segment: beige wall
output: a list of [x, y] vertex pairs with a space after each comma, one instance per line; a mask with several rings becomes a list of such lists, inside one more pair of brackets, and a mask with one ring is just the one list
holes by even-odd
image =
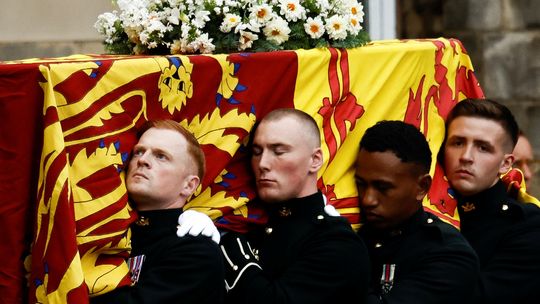
[[101, 37], [93, 27], [99, 14], [114, 9], [110, 0], [0, 0], [0, 60], [21, 59], [31, 57], [53, 57], [70, 55], [76, 53], [102, 53]]
[[43, 41], [91, 40], [101, 39], [93, 27], [98, 15], [104, 12], [112, 10], [111, 0], [2, 0], [0, 15], [0, 36], [0, 42]]

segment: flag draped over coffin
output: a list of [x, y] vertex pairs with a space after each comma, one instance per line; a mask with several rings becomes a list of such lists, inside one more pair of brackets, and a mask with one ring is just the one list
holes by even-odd
[[[273, 109], [283, 107], [300, 109], [314, 117], [321, 129], [325, 163], [319, 175], [319, 188], [343, 216], [357, 229], [359, 221], [353, 168], [359, 141], [365, 130], [380, 120], [402, 120], [415, 125], [425, 134], [435, 158], [443, 139], [445, 117], [454, 104], [467, 97], [482, 97], [482, 92], [474, 75], [470, 60], [459, 40], [441, 39], [429, 40], [381, 41], [356, 49], [322, 49], [221, 55], [136, 57], [132, 56], [74, 56], [52, 60], [15, 62], [10, 66], [29, 66], [39, 72], [34, 88], [42, 98], [41, 122], [38, 126], [43, 145], [32, 176], [35, 184], [36, 206], [28, 225], [33, 227], [31, 255], [28, 259], [30, 301], [45, 303], [87, 303], [88, 295], [99, 294], [129, 283], [125, 259], [129, 254], [129, 226], [137, 216], [128, 203], [123, 170], [136, 139], [136, 130], [145, 120], [163, 118], [175, 120], [192, 131], [201, 143], [206, 156], [207, 172], [202, 184], [186, 207], [204, 212], [216, 220], [221, 228], [241, 231], [264, 221], [262, 210], [248, 203], [256, 196], [247, 150], [249, 133], [255, 122]], [[451, 223], [459, 224], [456, 206], [440, 168], [433, 162], [434, 185], [424, 203], [425, 208]]]

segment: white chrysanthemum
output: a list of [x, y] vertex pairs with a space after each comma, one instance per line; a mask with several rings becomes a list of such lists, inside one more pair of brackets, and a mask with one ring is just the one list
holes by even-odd
[[281, 0], [280, 3], [280, 13], [284, 16], [286, 20], [295, 22], [299, 19], [303, 20], [304, 19], [306, 18], [306, 11], [304, 7], [300, 4], [298, 0]]
[[264, 25], [268, 22], [269, 22], [273, 15], [272, 8], [267, 4], [263, 4], [259, 5], [251, 6], [250, 11], [250, 19], [255, 20], [259, 23], [263, 25]]
[[350, 9], [350, 14], [356, 17], [359, 22], [362, 23], [363, 23], [364, 19], [363, 21], [364, 15], [365, 15], [363, 10], [364, 8], [362, 4], [360, 3], [356, 3], [356, 4], [351, 6]]
[[347, 24], [346, 20], [342, 17], [337, 15], [335, 15], [326, 20], [326, 26], [325, 24], [326, 31], [331, 39], [336, 40], [344, 40], [347, 36]]
[[258, 39], [258, 35], [255, 34], [247, 31], [240, 30], [240, 36], [238, 49], [241, 50], [245, 50], [252, 47], [253, 42]]
[[291, 31], [289, 27], [287, 22], [283, 19], [279, 17], [275, 17], [264, 27], [263, 32], [269, 41], [274, 41], [278, 46], [289, 39], [289, 34]]
[[324, 27], [324, 25], [320, 17], [313, 18], [309, 17], [304, 24], [304, 27], [305, 31], [311, 38], [316, 39], [320, 38], [324, 33], [325, 32]]
[[226, 14], [220, 26], [220, 31], [227, 33], [229, 32], [241, 22], [241, 17], [235, 14], [227, 13], [229, 14]]
[[348, 29], [351, 34], [356, 35], [361, 31], [363, 27], [361, 26], [360, 22], [356, 16], [352, 16], [352, 15], [348, 18], [349, 20], [348, 25], [349, 25]]

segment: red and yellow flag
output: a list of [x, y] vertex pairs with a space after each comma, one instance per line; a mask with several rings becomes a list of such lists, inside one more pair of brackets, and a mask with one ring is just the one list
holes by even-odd
[[[31, 60], [0, 63], [0, 125], [7, 136], [0, 137], [0, 154], [7, 157], [5, 169], [0, 175], [6, 183], [1, 186], [0, 227], [8, 239], [1, 243], [0, 292], [6, 300], [22, 298], [24, 277], [21, 261], [29, 254], [26, 263], [29, 273], [29, 301], [44, 303], [87, 303], [89, 296], [100, 294], [129, 283], [125, 259], [129, 254], [129, 226], [137, 215], [129, 206], [123, 170], [136, 139], [135, 132], [148, 119], [167, 118], [175, 120], [192, 131], [201, 143], [207, 159], [207, 172], [202, 184], [186, 207], [207, 213], [223, 228], [241, 231], [265, 221], [263, 211], [249, 203], [256, 195], [247, 150], [248, 135], [256, 121], [275, 108], [285, 107], [303, 110], [314, 117], [321, 129], [325, 162], [319, 177], [319, 187], [337, 209], [358, 229], [359, 219], [353, 168], [360, 138], [367, 128], [382, 119], [403, 120], [415, 125], [426, 135], [434, 156], [438, 153], [444, 134], [444, 120], [448, 112], [460, 99], [483, 97], [469, 58], [460, 41], [440, 38], [431, 40], [379, 41], [357, 49], [322, 49], [221, 55], [177, 56], [76, 56], [46, 60]], [[431, 172], [434, 176], [434, 186], [425, 201], [425, 208], [451, 223], [458, 224], [456, 206], [440, 169], [434, 161]]]

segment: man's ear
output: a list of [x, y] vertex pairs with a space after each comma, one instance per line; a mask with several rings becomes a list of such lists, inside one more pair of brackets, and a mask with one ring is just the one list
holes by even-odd
[[319, 171], [323, 164], [323, 156], [322, 149], [319, 147], [314, 149], [311, 157], [312, 159], [312, 161], [309, 172], [317, 174], [318, 170]]
[[511, 154], [506, 154], [505, 153], [504, 158], [501, 162], [501, 165], [499, 169], [499, 174], [504, 174], [508, 172], [511, 169], [515, 159], [514, 155], [510, 153]]
[[187, 198], [193, 194], [196, 190], [200, 183], [200, 178], [196, 175], [188, 175], [185, 180], [181, 193], [181, 195]]
[[416, 198], [418, 201], [422, 201], [429, 191], [430, 188], [432, 183], [432, 178], [429, 174], [425, 174], [418, 177], [418, 190]]

